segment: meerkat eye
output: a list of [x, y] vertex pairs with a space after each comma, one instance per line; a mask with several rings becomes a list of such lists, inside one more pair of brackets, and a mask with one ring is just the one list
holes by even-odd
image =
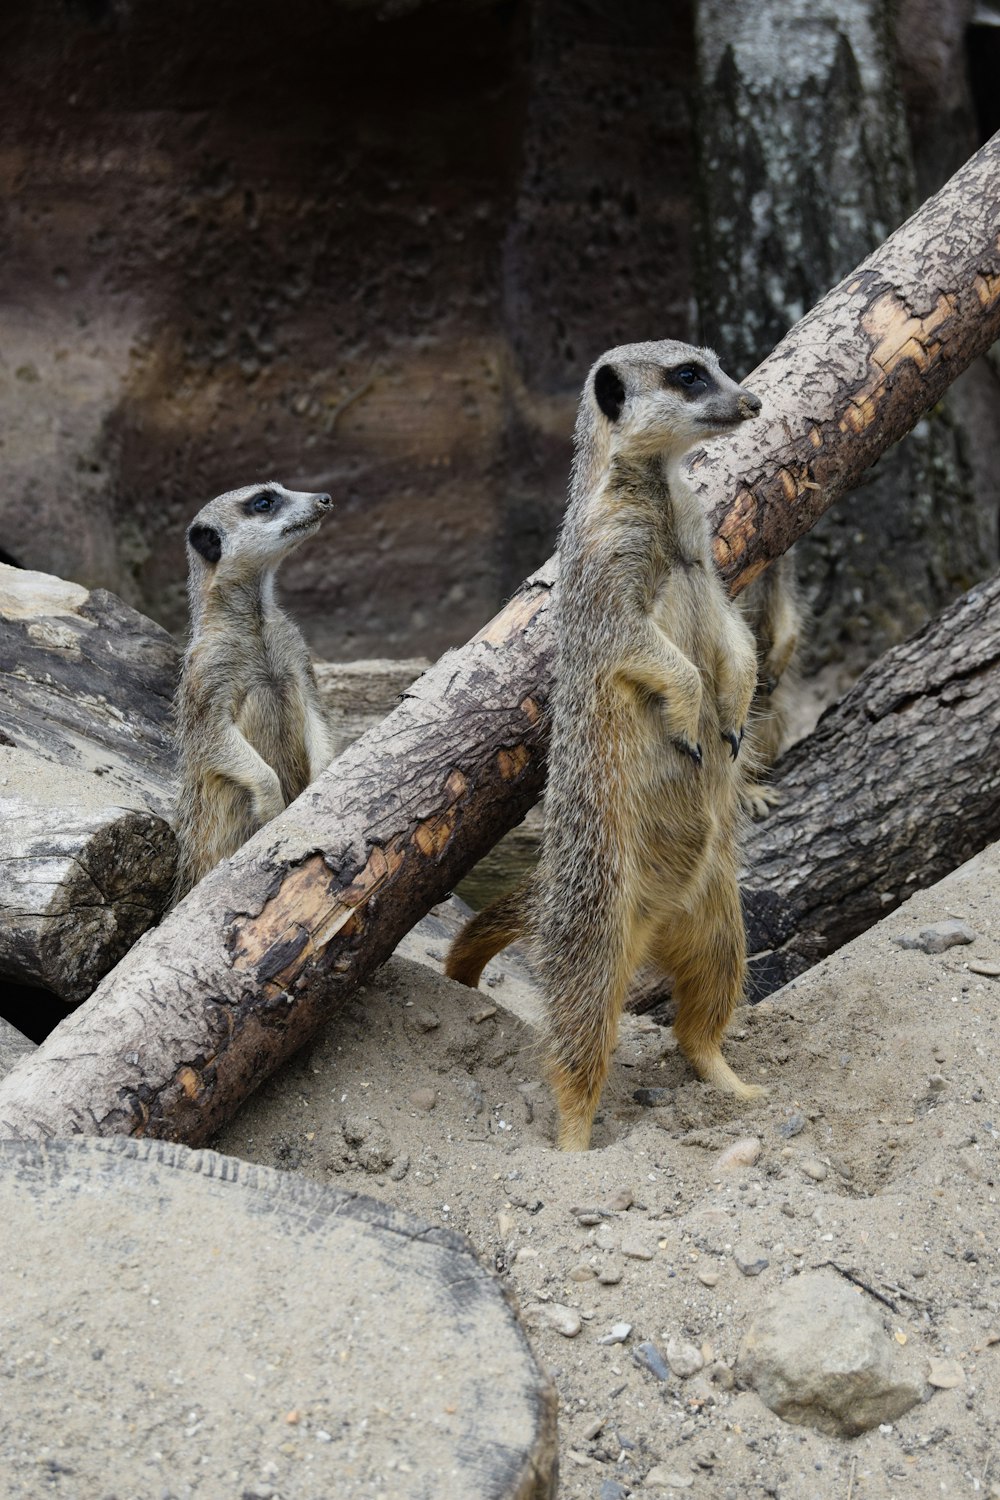
[[252, 502], [252, 510], [259, 513], [267, 512], [271, 510], [273, 503], [273, 497], [269, 494], [265, 492], [256, 496]]
[[690, 395], [698, 395], [710, 389], [710, 380], [702, 368], [696, 365], [687, 365], [664, 371], [664, 384], [668, 386], [673, 385], [681, 388]]

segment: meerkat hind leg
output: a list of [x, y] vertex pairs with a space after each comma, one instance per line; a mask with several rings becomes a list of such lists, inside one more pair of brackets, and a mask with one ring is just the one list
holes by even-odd
[[766, 1094], [764, 1087], [743, 1082], [722, 1056], [721, 1043], [733, 1011], [743, 998], [746, 966], [744, 928], [736, 883], [730, 890], [720, 881], [696, 913], [672, 922], [658, 937], [655, 955], [658, 963], [673, 977], [676, 1012], [674, 1030], [679, 1046], [699, 1076], [720, 1090], [748, 1100]]

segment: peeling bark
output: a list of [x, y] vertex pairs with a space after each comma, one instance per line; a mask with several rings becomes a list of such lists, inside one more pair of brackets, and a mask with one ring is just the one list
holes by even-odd
[[[17, 1137], [73, 1132], [145, 1134], [203, 1142], [264, 1077], [331, 1016], [333, 1006], [390, 953], [399, 939], [530, 805], [541, 789], [551, 642], [547, 608], [556, 568], [551, 563], [525, 583], [501, 613], [467, 646], [440, 659], [387, 719], [339, 758], [301, 798], [191, 892], [155, 932], [147, 934], [83, 1007], [0, 1085], [0, 1131]], [[1000, 136], [988, 144], [921, 212], [792, 331], [752, 378], [769, 414], [698, 459], [693, 468], [707, 502], [716, 504], [717, 556], [734, 592], [778, 555], [937, 399], [950, 380], [1000, 334], [1000, 246], [993, 206], [1000, 195]]]

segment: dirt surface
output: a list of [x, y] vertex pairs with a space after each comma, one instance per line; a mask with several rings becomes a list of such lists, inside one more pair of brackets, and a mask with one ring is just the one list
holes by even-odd
[[[394, 959], [320, 1040], [264, 1087], [214, 1143], [221, 1150], [379, 1198], [466, 1233], [518, 1300], [535, 1348], [559, 1389], [562, 1496], [614, 1500], [645, 1492], [725, 1499], [850, 1500], [1000, 1494], [1000, 1178], [996, 1060], [1000, 1046], [1000, 978], [975, 968], [1000, 970], [1000, 846], [995, 846], [733, 1024], [726, 1052], [739, 1073], [770, 1086], [764, 1101], [738, 1104], [695, 1080], [665, 1027], [652, 1018], [627, 1019], [589, 1154], [565, 1156], [553, 1150], [554, 1110], [542, 1078], [537, 1032], [504, 1008], [508, 993], [524, 1013], [523, 984], [499, 980], [473, 995], [418, 964]], [[787, 1279], [828, 1264], [883, 1317], [886, 1334], [950, 1388], [926, 1385], [923, 1401], [902, 1417], [848, 1441], [786, 1424], [733, 1376], [741, 1338], [765, 1299]], [[897, 937], [954, 917], [976, 933], [974, 942], [936, 954], [898, 946]], [[756, 1161], [726, 1167], [722, 1152], [747, 1137], [760, 1143]], [[685, 1343], [703, 1367], [681, 1378], [671, 1366]], [[668, 1365], [662, 1380], [643, 1362], [639, 1345], [651, 1345]], [[618, 1323], [631, 1325], [622, 1343], [600, 1343]]]

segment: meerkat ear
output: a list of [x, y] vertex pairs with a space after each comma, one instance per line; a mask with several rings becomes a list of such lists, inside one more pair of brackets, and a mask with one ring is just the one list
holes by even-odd
[[618, 420], [625, 401], [625, 387], [617, 371], [610, 365], [601, 365], [595, 373], [594, 380], [594, 394], [600, 408], [612, 423]]
[[207, 562], [214, 564], [219, 561], [222, 551], [222, 538], [220, 534], [215, 528], [205, 525], [194, 525], [189, 528], [187, 538], [190, 544]]

